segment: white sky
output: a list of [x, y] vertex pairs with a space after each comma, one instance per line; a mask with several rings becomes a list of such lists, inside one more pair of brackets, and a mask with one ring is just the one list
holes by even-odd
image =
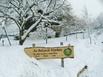
[[88, 11], [89, 15], [89, 16], [94, 17], [98, 16], [102, 11], [103, 13], [103, 7], [101, 3], [100, 4], [99, 0], [69, 0], [71, 3], [73, 8], [73, 12], [74, 11], [76, 15], [80, 16], [84, 15], [83, 14], [84, 7], [86, 7]]

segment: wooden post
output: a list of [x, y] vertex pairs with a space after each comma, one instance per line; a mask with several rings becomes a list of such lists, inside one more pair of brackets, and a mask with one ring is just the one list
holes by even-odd
[[35, 44], [32, 44], [32, 47], [35, 47]]
[[[61, 58], [61, 67], [65, 68], [64, 67], [64, 58]], [[60, 45], [63, 46], [63, 42], [60, 42]]]
[[47, 30], [49, 23], [45, 23], [46, 33], [46, 45], [48, 42], [48, 33], [47, 35], [48, 31]]
[[66, 42], [68, 40], [68, 36], [66, 34]]
[[75, 25], [76, 27], [76, 39], [78, 39], [77, 29], [77, 25]]
[[66, 42], [68, 39], [68, 33], [66, 31]]
[[2, 27], [5, 33], [10, 46], [11, 46], [11, 43], [6, 30], [5, 27]]
[[64, 58], [61, 58], [61, 67], [65, 68], [64, 67]]
[[78, 36], [76, 31], [76, 39], [78, 39]]
[[88, 35], [90, 44], [92, 44], [91, 34], [90, 29], [88, 26]]
[[85, 39], [85, 36], [83, 31], [83, 39]]
[[4, 46], [4, 40], [2, 40], [2, 46]]

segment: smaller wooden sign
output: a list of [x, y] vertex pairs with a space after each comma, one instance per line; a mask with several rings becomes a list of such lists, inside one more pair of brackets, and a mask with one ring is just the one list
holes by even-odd
[[61, 47], [35, 47], [25, 48], [24, 50], [27, 55], [31, 57], [33, 57], [37, 59], [54, 59], [61, 58], [59, 59], [64, 58], [74, 58], [74, 46], [65, 46]]

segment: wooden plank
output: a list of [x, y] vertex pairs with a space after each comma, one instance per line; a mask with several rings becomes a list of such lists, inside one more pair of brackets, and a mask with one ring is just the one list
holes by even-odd
[[26, 48], [24, 49], [25, 53], [30, 57], [33, 57], [37, 59], [54, 59], [61, 58], [59, 59], [64, 58], [74, 58], [74, 46], [65, 46], [61, 47], [34, 47]]

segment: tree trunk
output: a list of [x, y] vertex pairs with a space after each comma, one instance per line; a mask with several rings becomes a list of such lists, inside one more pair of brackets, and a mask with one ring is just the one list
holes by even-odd
[[[19, 36], [20, 37], [19, 40], [19, 45], [23, 45], [23, 44], [26, 39], [27, 38], [22, 39], [23, 34], [21, 32]], [[22, 35], [21, 36], [21, 34], [22, 34]]]
[[19, 45], [23, 45], [23, 44], [25, 40], [22, 40], [23, 32], [23, 30], [20, 30], [19, 35]]
[[36, 24], [32, 25], [24, 34], [23, 30], [20, 30], [19, 37], [20, 35], [19, 44], [19, 45], [23, 45], [24, 42], [29, 34], [32, 30], [32, 29], [37, 27], [40, 22], [42, 18], [41, 16], [35, 23]]
[[60, 37], [61, 32], [56, 32], [55, 35], [55, 37]]
[[19, 45], [23, 45], [26, 39], [27, 38], [19, 40]]
[[19, 40], [19, 45], [23, 45], [23, 44], [25, 40]]

